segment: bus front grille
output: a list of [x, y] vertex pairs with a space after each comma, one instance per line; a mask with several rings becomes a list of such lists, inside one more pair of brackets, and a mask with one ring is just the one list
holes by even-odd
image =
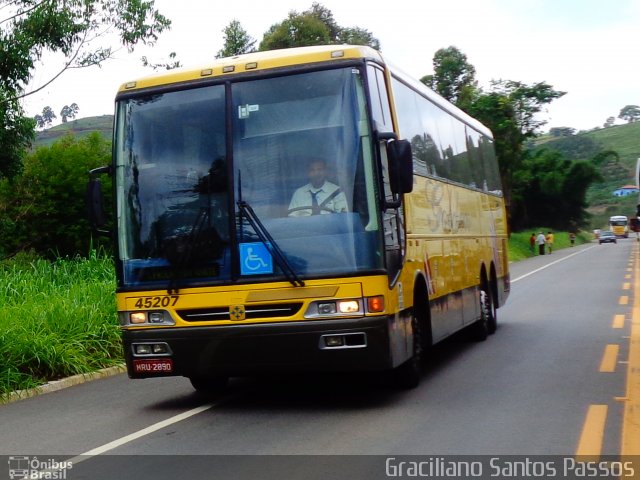
[[237, 306], [190, 309], [177, 310], [177, 314], [185, 321], [190, 322], [220, 321], [223, 320], [246, 320], [262, 318], [290, 317], [298, 313], [304, 303], [300, 302], [295, 302], [297, 303], [257, 305], [244, 306], [242, 318], [237, 315]]

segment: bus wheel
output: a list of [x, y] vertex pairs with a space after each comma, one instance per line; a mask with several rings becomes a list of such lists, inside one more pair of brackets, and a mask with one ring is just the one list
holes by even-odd
[[494, 296], [492, 295], [491, 291], [487, 291], [485, 296], [484, 307], [480, 306], [486, 310], [487, 320], [487, 330], [490, 335], [495, 333], [497, 329], [497, 311], [494, 300]]
[[224, 391], [228, 383], [228, 377], [224, 376], [200, 376], [196, 377], [188, 377], [193, 387], [198, 393], [205, 394], [215, 394]]
[[422, 374], [422, 355], [423, 351], [422, 328], [421, 323], [413, 311], [411, 312], [411, 321], [413, 332], [413, 356], [393, 370], [393, 379], [396, 386], [401, 389], [411, 389], [417, 387], [420, 382]]
[[489, 305], [490, 301], [490, 297], [485, 290], [480, 290], [479, 294], [480, 302], [480, 318], [471, 325], [471, 335], [474, 341], [483, 341], [487, 339], [490, 329], [489, 325], [490, 309]]

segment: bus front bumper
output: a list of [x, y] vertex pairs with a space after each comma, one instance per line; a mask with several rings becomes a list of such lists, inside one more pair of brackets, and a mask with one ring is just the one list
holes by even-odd
[[[402, 364], [408, 357], [408, 322], [399, 316], [379, 316], [354, 319], [345, 319], [222, 326], [212, 326], [123, 330], [123, 341], [129, 378], [143, 378], [163, 376], [199, 377], [220, 375], [238, 376], [270, 372], [343, 372], [388, 370]], [[154, 353], [156, 349], [161, 351], [166, 348], [166, 352], [159, 355]]]

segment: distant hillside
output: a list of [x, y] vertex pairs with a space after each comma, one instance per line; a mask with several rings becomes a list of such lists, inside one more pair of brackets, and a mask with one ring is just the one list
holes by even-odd
[[588, 210], [592, 215], [592, 227], [601, 228], [606, 222], [609, 216], [618, 214], [630, 216], [634, 216], [638, 199], [638, 195], [632, 195], [628, 197], [614, 197], [612, 192], [624, 185], [637, 183], [634, 178], [637, 159], [640, 158], [640, 122], [612, 126], [578, 134], [570, 137], [564, 137], [554, 138], [547, 135], [536, 140], [535, 147], [558, 149], [569, 158], [575, 160], [592, 160], [599, 151], [611, 150], [616, 152], [620, 158], [617, 162], [611, 156], [599, 167], [604, 180], [600, 183], [594, 184], [587, 193]]
[[45, 146], [49, 146], [68, 133], [81, 137], [86, 135], [91, 132], [96, 131], [100, 132], [105, 138], [112, 139], [112, 131], [113, 115], [102, 115], [104, 116], [90, 117], [69, 121], [40, 132], [37, 132], [36, 139], [33, 146], [34, 149]]

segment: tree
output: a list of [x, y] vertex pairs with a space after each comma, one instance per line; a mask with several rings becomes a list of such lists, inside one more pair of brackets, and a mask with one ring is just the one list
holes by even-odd
[[12, 178], [19, 173], [22, 167], [21, 159], [35, 137], [35, 132], [36, 120], [31, 118], [25, 117], [23, 110], [18, 100], [14, 98], [7, 98], [6, 93], [0, 89], [0, 126], [0, 146], [0, 179], [5, 178]]
[[521, 82], [506, 80], [501, 80], [497, 81], [492, 81], [492, 89], [507, 96], [513, 104], [517, 123], [522, 133], [527, 139], [535, 136], [539, 133], [539, 129], [548, 122], [539, 118], [536, 115], [543, 111], [543, 107], [554, 100], [564, 96], [566, 92], [558, 91], [554, 90], [552, 86], [544, 82], [540, 82], [532, 85], [527, 85]]
[[63, 123], [66, 123], [68, 118], [72, 118], [71, 119], [75, 118], [79, 110], [79, 106], [75, 103], [70, 104], [72, 105], [65, 105], [62, 109], [60, 113], [61, 118]]
[[329, 30], [323, 22], [314, 16], [308, 13], [299, 14], [292, 10], [286, 20], [278, 24], [272, 25], [265, 34], [259, 46], [259, 51], [288, 48], [303, 46], [326, 45], [331, 43], [331, 38]]
[[47, 106], [43, 108], [42, 113], [42, 120], [45, 126], [51, 126], [53, 120], [57, 118], [57, 117], [50, 106]]
[[588, 216], [586, 209], [586, 190], [593, 182], [602, 180], [596, 166], [590, 161], [570, 161], [557, 151], [549, 149], [537, 149], [524, 155], [522, 168], [518, 173], [514, 188], [513, 197], [520, 200], [515, 205], [512, 228], [519, 230], [541, 225], [546, 225], [555, 229], [572, 230], [585, 225]]
[[532, 85], [527, 85], [520, 82], [499, 80], [492, 82], [492, 91], [486, 94], [481, 92], [477, 93], [466, 109], [468, 113], [477, 118], [492, 130], [495, 138], [495, 147], [499, 162], [500, 172], [508, 213], [514, 227], [518, 224], [512, 216], [512, 211], [515, 207], [511, 201], [518, 202], [521, 198], [511, 198], [512, 190], [518, 178], [518, 173], [522, 166], [525, 141], [538, 135], [540, 128], [545, 125], [546, 121], [536, 118], [536, 114], [540, 113], [545, 105], [565, 94], [566, 92], [556, 91], [549, 85], [543, 82]]
[[434, 74], [423, 77], [421, 81], [435, 91], [451, 102], [457, 105], [463, 109], [469, 105], [474, 93], [477, 89], [477, 82], [475, 79], [475, 67], [468, 62], [467, 56], [454, 46], [440, 49], [434, 55], [433, 62]]
[[603, 126], [606, 128], [613, 126], [615, 121], [615, 117], [611, 116], [607, 118]]
[[[70, 135], [62, 138], [49, 147], [41, 147], [25, 158], [23, 171], [12, 180], [0, 179], [0, 243], [4, 254], [14, 254], [22, 250], [34, 249], [40, 255], [49, 257], [61, 255], [87, 255], [90, 250], [90, 239], [85, 197], [88, 170], [109, 163], [111, 156], [111, 142], [94, 132], [81, 139], [77, 139]], [[105, 187], [105, 194], [109, 195], [110, 190]]]
[[380, 43], [378, 39], [374, 37], [372, 33], [365, 29], [357, 27], [349, 27], [341, 29], [338, 38], [338, 43], [353, 45], [366, 45], [380, 51]]
[[618, 118], [625, 120], [629, 123], [632, 123], [640, 120], [640, 108], [636, 105], [627, 105], [621, 109], [620, 113], [618, 116]]
[[569, 137], [575, 135], [576, 131], [574, 128], [566, 127], [554, 127], [549, 130], [549, 133], [551, 137]]
[[287, 19], [280, 23], [272, 25], [268, 31], [264, 34], [263, 39], [259, 46], [260, 51], [282, 48], [288, 48], [302, 46], [339, 44], [348, 44], [365, 45], [380, 50], [380, 42], [368, 30], [358, 27], [342, 27], [337, 24], [331, 11], [319, 3], [314, 1], [311, 8], [301, 13], [291, 11]]
[[223, 30], [225, 40], [224, 43], [224, 47], [216, 53], [216, 58], [221, 58], [249, 53], [254, 52], [256, 40], [251, 37], [241, 25], [238, 20], [234, 19]]
[[310, 10], [308, 10], [303, 13], [309, 14], [314, 17], [321, 21], [327, 28], [332, 41], [334, 41], [338, 39], [343, 29], [338, 25], [333, 16], [333, 12], [319, 3], [314, 1]]
[[[17, 121], [24, 113], [17, 100], [43, 89], [70, 68], [82, 68], [100, 64], [112, 57], [113, 48], [102, 43], [108, 32], [117, 32], [122, 44], [131, 52], [138, 43], [153, 44], [160, 33], [170, 26], [170, 21], [154, 9], [154, 0], [75, 0], [55, 1], [13, 0], [3, 7], [4, 18], [0, 20], [0, 119], [2, 123], [0, 129], [3, 133], [10, 131], [7, 141], [11, 142], [10, 155], [0, 154], [0, 171], [2, 175], [20, 170], [20, 163], [24, 148], [30, 144], [35, 124], [33, 119]], [[27, 91], [27, 86], [39, 61], [46, 52], [61, 53], [64, 59], [58, 70], [38, 88]], [[25, 128], [31, 124], [31, 133]], [[7, 144], [3, 143], [3, 149], [7, 149]]]

